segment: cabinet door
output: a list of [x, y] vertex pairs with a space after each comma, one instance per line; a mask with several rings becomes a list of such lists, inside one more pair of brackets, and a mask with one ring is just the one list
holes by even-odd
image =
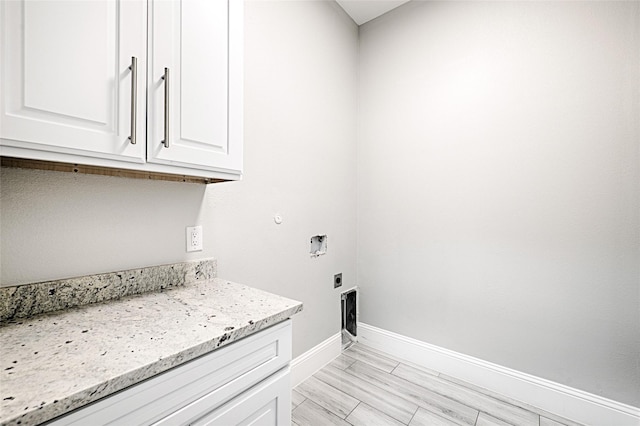
[[[18, 0], [0, 2], [1, 93], [0, 132], [2, 154], [57, 161], [60, 153], [139, 162], [144, 162], [145, 119], [146, 3], [142, 1], [64, 1]], [[136, 57], [138, 62], [137, 88], [139, 92], [137, 98], [137, 144], [131, 144], [132, 94], [132, 57]]]
[[[175, 165], [206, 170], [241, 171], [242, 158], [242, 0], [186, 0], [180, 1], [154, 0], [149, 3], [150, 19], [148, 94], [149, 114], [147, 158], [149, 162]], [[164, 77], [168, 69], [168, 78]]]

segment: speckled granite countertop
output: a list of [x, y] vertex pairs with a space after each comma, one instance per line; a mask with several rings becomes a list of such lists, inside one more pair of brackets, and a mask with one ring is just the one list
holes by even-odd
[[24, 319], [12, 319], [0, 323], [0, 425], [29, 425], [41, 423], [82, 406], [286, 319], [303, 309], [302, 303], [214, 277], [167, 290], [161, 290], [39, 315]]

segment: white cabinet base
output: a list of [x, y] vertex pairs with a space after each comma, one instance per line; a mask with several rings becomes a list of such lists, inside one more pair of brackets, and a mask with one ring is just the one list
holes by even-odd
[[190, 361], [94, 403], [53, 420], [49, 426], [94, 425], [193, 425], [197, 424], [216, 425], [290, 425], [290, 400], [291, 320], [287, 320], [194, 360]]

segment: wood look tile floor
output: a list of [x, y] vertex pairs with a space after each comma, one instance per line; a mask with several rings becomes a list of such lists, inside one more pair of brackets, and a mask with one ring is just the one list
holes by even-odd
[[581, 426], [576, 423], [528, 405], [490, 392], [448, 376], [412, 364], [358, 343], [349, 348], [333, 361], [297, 387], [292, 392], [292, 424], [298, 426], [321, 426], [325, 425], [364, 426], [390, 425], [431, 426], [459, 425], [464, 426]]

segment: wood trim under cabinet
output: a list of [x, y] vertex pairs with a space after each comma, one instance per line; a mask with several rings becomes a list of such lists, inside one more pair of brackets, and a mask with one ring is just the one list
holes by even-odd
[[223, 182], [227, 182], [230, 180], [184, 175], [176, 175], [165, 173], [141, 171], [78, 164], [18, 158], [1, 156], [1, 167], [32, 169], [89, 174], [140, 179], [159, 180], [180, 182], [206, 184]]

